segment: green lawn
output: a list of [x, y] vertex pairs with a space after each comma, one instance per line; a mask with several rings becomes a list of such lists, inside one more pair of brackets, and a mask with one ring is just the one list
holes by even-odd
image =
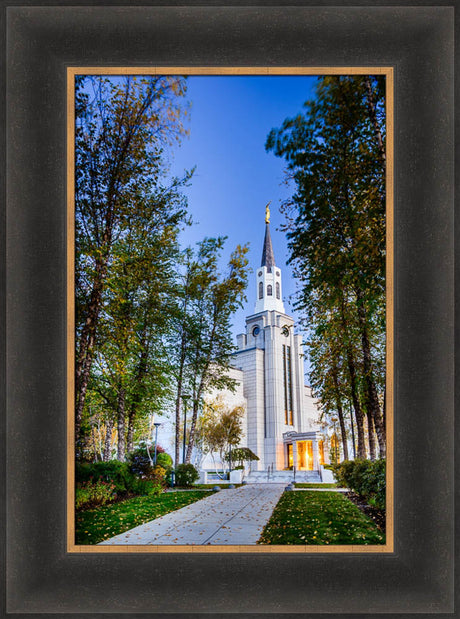
[[142, 496], [96, 509], [80, 512], [76, 516], [76, 544], [95, 544], [170, 512], [178, 509], [210, 495], [212, 493], [199, 491], [164, 493], [157, 497]]
[[321, 489], [336, 488], [338, 484], [334, 483], [299, 483], [295, 482], [295, 486], [296, 488], [317, 489], [317, 488]]
[[261, 536], [258, 544], [293, 545], [346, 545], [357, 544], [364, 545], [385, 543], [385, 536], [362, 512], [345, 497], [339, 493], [329, 492], [300, 492], [290, 491], [283, 494]]

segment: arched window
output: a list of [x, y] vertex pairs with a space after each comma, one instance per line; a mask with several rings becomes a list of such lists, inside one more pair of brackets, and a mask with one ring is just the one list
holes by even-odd
[[273, 292], [272, 291], [272, 285], [268, 285], [267, 288], [267, 296], [272, 296]]
[[280, 286], [279, 282], [276, 282], [276, 298], [279, 299], [280, 299]]
[[262, 299], [263, 297], [263, 283], [261, 282], [259, 282], [259, 299]]

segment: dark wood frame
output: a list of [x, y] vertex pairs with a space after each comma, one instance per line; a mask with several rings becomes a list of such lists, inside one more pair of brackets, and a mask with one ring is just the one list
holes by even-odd
[[[57, 7], [10, 6], [7, 11], [7, 181], [6, 272], [6, 380], [8, 480], [7, 613], [156, 613], [298, 613], [304, 614], [451, 613], [453, 608], [453, 366], [453, 6], [368, 7], [199, 6], [74, 7], [61, 5]], [[394, 554], [282, 554], [261, 549], [261, 554], [182, 554], [125, 554], [70, 554], [66, 552], [66, 199], [66, 67], [71, 66], [127, 66], [138, 66], [335, 66], [394, 66], [396, 99], [395, 183], [395, 453], [396, 533]]]

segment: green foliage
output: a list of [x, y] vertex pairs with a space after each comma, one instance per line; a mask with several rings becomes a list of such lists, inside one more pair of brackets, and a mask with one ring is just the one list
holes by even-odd
[[[237, 406], [230, 409], [219, 396], [214, 401], [205, 403], [198, 427], [198, 443], [204, 453], [219, 454], [220, 460], [223, 462], [230, 460], [228, 456], [230, 448], [236, 445], [240, 442], [243, 431], [243, 425], [244, 407]], [[236, 460], [232, 456], [232, 461]]]
[[[154, 466], [153, 462], [154, 452], [154, 448], [149, 448], [148, 452], [146, 446], [142, 446], [131, 452], [128, 457], [129, 469], [133, 474], [143, 479], [154, 479]], [[157, 462], [159, 456], [164, 452], [163, 448], [159, 445], [157, 447]]]
[[88, 481], [76, 486], [75, 501], [75, 505], [77, 510], [87, 509], [105, 505], [114, 498], [114, 484], [98, 480], [96, 482]]
[[[76, 79], [76, 125], [75, 148], [76, 167], [75, 198], [76, 226], [76, 353], [77, 445], [81, 444], [87, 419], [94, 428], [115, 419], [120, 427], [126, 422], [131, 439], [139, 420], [146, 416], [151, 405], [160, 403], [169, 395], [168, 367], [163, 335], [170, 312], [170, 293], [175, 283], [179, 250], [178, 239], [179, 230], [186, 221], [186, 201], [182, 190], [192, 175], [186, 172], [182, 179], [169, 178], [164, 147], [179, 142], [184, 133], [186, 80], [179, 76], [113, 77], [81, 76]], [[123, 460], [126, 452], [124, 432], [118, 432], [118, 459]], [[97, 407], [91, 407], [85, 399], [85, 392], [89, 398], [96, 393], [102, 398]], [[86, 451], [93, 447], [86, 439]], [[90, 366], [90, 373], [82, 370]]]
[[284, 121], [281, 128], [271, 130], [265, 147], [286, 160], [289, 178], [295, 182], [295, 194], [283, 205], [291, 262], [300, 284], [296, 305], [309, 329], [309, 354], [311, 362], [311, 385], [315, 395], [320, 399], [323, 421], [337, 415], [346, 432], [344, 411], [346, 402], [353, 406], [357, 428], [358, 454], [365, 458], [364, 413], [369, 414], [377, 431], [381, 456], [385, 451], [385, 430], [380, 404], [383, 399], [385, 380], [385, 270], [386, 198], [385, 175], [385, 79], [378, 76], [328, 76], [319, 78], [315, 100], [305, 103], [302, 113]]
[[258, 542], [260, 544], [301, 545], [358, 545], [385, 544], [385, 536], [377, 528], [372, 521], [345, 497], [336, 492], [319, 492], [306, 490], [302, 491], [285, 492], [278, 503]]
[[[247, 447], [238, 447], [231, 450], [231, 458], [233, 462], [240, 462], [239, 466], [234, 468], [244, 468], [244, 462], [257, 461], [260, 459], [252, 450]], [[225, 460], [228, 461], [230, 460], [230, 451], [225, 456]]]
[[165, 487], [167, 482], [166, 475], [167, 477], [167, 470], [163, 467], [158, 464], [153, 467], [153, 470], [150, 478], [155, 484], [160, 486]]
[[173, 461], [170, 455], [164, 452], [165, 453], [157, 453], [157, 464], [158, 464], [168, 471], [172, 468], [173, 464]]
[[124, 494], [132, 490], [133, 476], [130, 471], [127, 463], [123, 463], [116, 460], [112, 460], [107, 462], [85, 463], [76, 463], [76, 484], [88, 482], [92, 480], [97, 481], [99, 480], [113, 484], [114, 490], [117, 495]]
[[382, 510], [385, 510], [386, 486], [386, 461], [383, 459], [373, 461], [367, 460], [357, 459], [352, 461], [345, 461], [335, 466], [334, 471], [339, 486], [348, 487], [358, 494], [370, 504]]
[[188, 491], [186, 492], [179, 492], [163, 493], [158, 496], [143, 496], [91, 510], [79, 512], [76, 516], [76, 544], [95, 544], [173, 511], [181, 508], [210, 495], [209, 492], [197, 491]]
[[135, 478], [134, 477], [131, 490], [133, 494], [137, 496], [157, 496], [163, 492], [164, 488], [163, 484], [155, 480]]
[[176, 486], [183, 487], [191, 487], [199, 478], [199, 473], [193, 465], [189, 463], [182, 463], [177, 466], [175, 470], [175, 482]]
[[177, 299], [177, 319], [175, 337], [173, 348], [174, 362], [177, 368], [176, 381], [177, 388], [176, 399], [176, 463], [179, 455], [180, 429], [181, 420], [180, 411], [181, 396], [187, 392], [191, 395], [188, 412], [191, 413], [191, 422], [188, 426], [188, 443], [186, 461], [190, 461], [193, 446], [199, 439], [196, 432], [201, 397], [210, 389], [235, 389], [235, 381], [228, 377], [231, 354], [234, 350], [234, 345], [231, 320], [234, 313], [243, 304], [247, 284], [248, 246], [237, 246], [230, 256], [227, 272], [223, 273], [219, 271], [219, 264], [226, 237], [206, 238], [197, 244], [196, 249], [187, 248], [183, 254], [183, 271]]

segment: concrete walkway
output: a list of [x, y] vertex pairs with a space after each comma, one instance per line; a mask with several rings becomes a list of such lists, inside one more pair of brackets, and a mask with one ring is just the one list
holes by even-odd
[[245, 485], [234, 489], [225, 489], [203, 499], [104, 541], [99, 545], [254, 545], [258, 540], [265, 525], [285, 488], [285, 484], [272, 484]]

